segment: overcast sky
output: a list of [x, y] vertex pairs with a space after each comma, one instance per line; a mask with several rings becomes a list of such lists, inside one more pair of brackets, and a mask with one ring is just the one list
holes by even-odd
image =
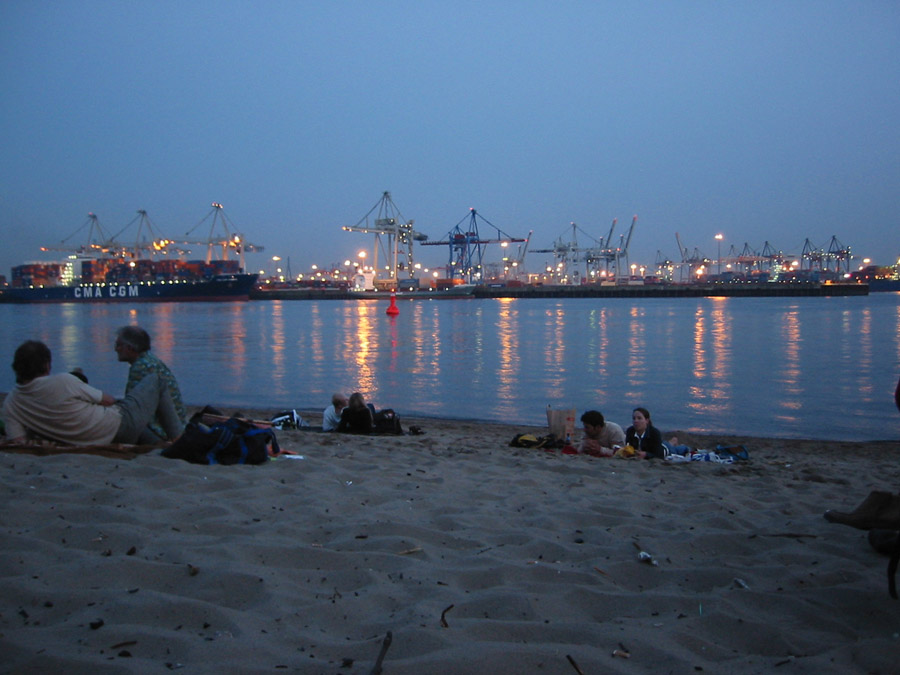
[[[658, 255], [677, 258], [676, 231], [685, 247], [716, 255], [715, 233], [724, 234], [723, 247], [801, 251], [806, 239], [825, 249], [834, 236], [856, 254], [887, 265], [900, 257], [900, 2], [884, 1], [537, 2], [480, 0], [473, 2], [208, 1], [170, 2], [6, 0], [0, 4], [0, 228], [0, 274], [77, 231], [91, 211], [114, 233], [145, 208], [158, 229], [173, 237], [194, 228], [218, 201], [238, 230], [267, 250], [248, 266], [261, 269], [273, 254], [290, 260], [294, 272], [343, 260], [372, 245], [371, 237], [340, 230], [359, 221], [388, 189], [404, 217], [432, 239], [442, 239], [473, 208], [504, 232], [521, 238], [534, 231], [531, 248], [548, 248], [577, 222], [581, 241], [604, 238], [616, 217], [619, 235], [637, 213], [630, 260], [652, 265]], [[427, 246], [416, 253], [425, 264], [445, 264], [449, 249]], [[525, 267], [540, 268], [548, 255], [530, 254]], [[489, 246], [485, 261], [500, 258]]]

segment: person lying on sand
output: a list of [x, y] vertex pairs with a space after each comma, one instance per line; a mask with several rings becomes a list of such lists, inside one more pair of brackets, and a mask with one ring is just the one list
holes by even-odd
[[579, 449], [581, 453], [599, 457], [612, 457], [618, 447], [625, 445], [625, 434], [620, 425], [605, 420], [601, 412], [596, 410], [588, 410], [580, 418], [583, 424], [585, 435]]
[[633, 410], [632, 424], [626, 432], [626, 444], [634, 449], [637, 457], [644, 458], [652, 458], [665, 459], [665, 451], [660, 431], [652, 425], [650, 414], [646, 408], [638, 407]]

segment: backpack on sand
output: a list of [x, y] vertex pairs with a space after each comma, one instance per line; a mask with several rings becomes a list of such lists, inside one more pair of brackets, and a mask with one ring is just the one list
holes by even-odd
[[403, 430], [399, 418], [393, 409], [388, 408], [375, 413], [374, 418], [374, 426], [373, 431], [374, 433], [403, 435]]
[[280, 452], [274, 431], [270, 428], [260, 428], [245, 420], [233, 417], [225, 421], [208, 426], [194, 420], [188, 423], [181, 437], [161, 453], [165, 457], [184, 460], [192, 463], [209, 465], [214, 464], [230, 465], [237, 464], [262, 464], [269, 460], [269, 445], [274, 455]]

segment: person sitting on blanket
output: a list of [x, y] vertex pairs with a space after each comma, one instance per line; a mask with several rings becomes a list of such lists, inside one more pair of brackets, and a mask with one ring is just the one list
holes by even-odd
[[633, 424], [626, 430], [626, 444], [634, 449], [639, 458], [655, 458], [664, 459], [665, 451], [660, 431], [652, 425], [649, 411], [642, 407], [638, 407], [633, 410], [632, 420]]
[[[184, 427], [187, 417], [180, 390], [175, 376], [166, 364], [151, 352], [151, 338], [145, 330], [138, 326], [128, 325], [118, 329], [114, 348], [119, 361], [131, 364], [125, 389], [126, 395], [150, 373], [156, 373], [168, 391], [180, 422], [180, 428]], [[162, 440], [174, 440], [174, 436], [168, 435], [159, 419], [154, 417], [140, 436], [139, 443], [146, 444], [155, 444]]]
[[14, 442], [23, 442], [37, 437], [75, 445], [103, 445], [111, 443], [135, 444], [151, 419], [158, 414], [168, 435], [173, 438], [179, 437], [183, 429], [165, 384], [156, 373], [150, 373], [119, 401], [68, 372], [51, 376], [52, 351], [42, 342], [29, 339], [17, 348], [12, 366], [16, 374], [16, 385], [6, 398], [0, 413], [5, 423], [7, 437]]
[[363, 395], [359, 392], [354, 392], [349, 398], [347, 407], [342, 412], [338, 430], [340, 432], [359, 434], [368, 434], [373, 432], [374, 428], [374, 409], [372, 405], [365, 402]]
[[323, 431], [336, 431], [340, 424], [342, 411], [348, 406], [348, 401], [346, 396], [341, 393], [334, 393], [332, 397], [332, 405], [325, 409], [323, 413]]
[[582, 441], [580, 448], [581, 453], [599, 457], [612, 457], [616, 447], [625, 445], [625, 434], [620, 425], [606, 420], [600, 411], [594, 410], [588, 410], [580, 418], [583, 424], [585, 436]]

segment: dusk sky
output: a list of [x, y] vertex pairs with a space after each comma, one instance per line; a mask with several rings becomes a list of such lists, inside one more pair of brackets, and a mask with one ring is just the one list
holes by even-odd
[[[173, 238], [193, 229], [218, 201], [241, 233], [266, 249], [248, 264], [253, 272], [271, 265], [272, 255], [290, 259], [293, 273], [344, 260], [373, 245], [371, 236], [346, 232], [389, 190], [402, 215], [433, 240], [441, 240], [473, 208], [505, 233], [523, 238], [533, 229], [532, 249], [548, 248], [577, 222], [580, 242], [605, 237], [613, 218], [618, 218], [617, 240], [637, 213], [630, 260], [652, 266], [658, 255], [677, 258], [676, 231], [687, 248], [715, 256], [717, 232], [724, 235], [722, 249], [771, 246], [798, 255], [807, 239], [825, 249], [834, 235], [857, 256], [890, 265], [900, 257], [900, 2], [886, 1], [620, 2], [434, 1], [382, 2], [81, 1], [7, 0], [0, 4], [0, 201], [0, 274], [23, 262], [49, 258], [38, 247], [55, 245], [78, 230], [91, 211], [110, 232], [118, 232], [144, 208], [159, 231]], [[417, 248], [416, 258], [429, 266], [446, 264], [448, 248]], [[548, 254], [528, 254], [526, 269], [541, 270]], [[499, 259], [499, 248], [487, 248], [486, 261]]]

